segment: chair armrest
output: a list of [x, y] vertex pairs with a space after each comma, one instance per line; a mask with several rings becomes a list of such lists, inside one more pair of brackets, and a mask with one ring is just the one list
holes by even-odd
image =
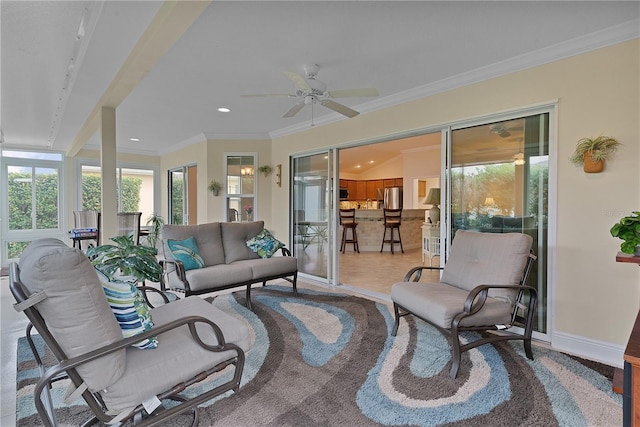
[[291, 252], [288, 248], [284, 247], [281, 248], [282, 254], [284, 256], [292, 256]]
[[181, 261], [177, 260], [161, 259], [159, 262], [163, 270], [163, 274], [161, 276], [161, 290], [165, 290], [167, 285], [164, 278], [166, 273], [167, 265], [172, 264], [174, 265], [176, 273], [178, 278], [184, 285], [185, 291], [189, 290], [189, 284], [187, 280], [183, 263]]
[[[64, 360], [51, 367], [43, 374], [38, 382], [43, 387], [39, 387], [40, 390], [54, 378], [61, 373], [107, 355], [126, 348], [142, 340], [165, 333], [187, 324], [193, 338], [200, 346], [209, 351], [216, 352], [222, 352], [235, 349], [239, 356], [244, 354], [243, 350], [235, 344], [225, 342], [224, 336], [219, 326], [212, 321], [201, 316], [185, 316], [161, 326], [156, 327], [137, 335], [129, 337], [80, 355], [70, 359]], [[204, 323], [211, 326], [218, 342], [218, 346], [206, 345], [198, 335], [196, 327], [196, 323]]]
[[148, 291], [154, 292], [159, 294], [162, 298], [164, 303], [167, 304], [171, 301], [169, 299], [166, 295], [166, 293], [153, 287], [143, 285], [141, 286], [137, 286], [137, 289], [141, 291], [142, 294], [146, 304], [151, 308], [155, 308], [150, 302], [148, 299], [147, 294]]
[[464, 311], [456, 315], [453, 322], [457, 324], [465, 317], [467, 317], [476, 313], [484, 306], [490, 289], [512, 289], [520, 291], [516, 301], [520, 300], [520, 294], [527, 291], [530, 295], [529, 310], [537, 301], [537, 290], [531, 286], [515, 285], [479, 285], [472, 290], [467, 297], [464, 306]]
[[[417, 282], [420, 280], [422, 273], [423, 270], [443, 270], [443, 268], [441, 267], [419, 266], [418, 266], [409, 270], [406, 274], [402, 280], [406, 282], [411, 281]], [[414, 275], [416, 276], [412, 279], [410, 278]]]

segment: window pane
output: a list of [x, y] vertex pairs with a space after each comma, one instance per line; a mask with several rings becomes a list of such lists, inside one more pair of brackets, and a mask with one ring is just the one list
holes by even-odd
[[22, 151], [6, 150], [2, 150], [2, 156], [5, 157], [19, 158], [28, 159], [51, 160], [59, 161], [63, 161], [63, 157], [61, 153], [54, 153], [46, 152], [48, 153], [34, 152]]
[[180, 171], [170, 171], [171, 199], [170, 198], [171, 214], [170, 223], [179, 225], [183, 224], [183, 203], [184, 173]]
[[32, 180], [32, 168], [26, 167], [8, 166], [8, 180], [7, 184], [8, 192], [9, 224], [9, 230], [27, 230], [32, 229], [32, 218], [33, 208], [32, 197], [33, 193]]
[[101, 210], [101, 172], [100, 167], [83, 165], [82, 168], [82, 200], [81, 202], [82, 210], [88, 210], [100, 212]]
[[227, 185], [227, 221], [232, 222], [240, 221], [245, 222], [254, 221], [255, 200], [254, 196], [255, 188], [255, 157], [252, 155], [248, 156], [227, 156], [227, 175], [226, 179]]
[[7, 258], [10, 259], [18, 259], [21, 255], [24, 250], [29, 244], [31, 242], [8, 242], [7, 245]]
[[36, 229], [57, 229], [59, 216], [58, 211], [58, 199], [59, 177], [58, 170], [53, 168], [36, 168]]

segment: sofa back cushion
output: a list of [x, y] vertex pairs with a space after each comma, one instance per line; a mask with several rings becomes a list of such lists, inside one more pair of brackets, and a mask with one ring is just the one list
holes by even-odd
[[[97, 274], [91, 262], [80, 250], [69, 247], [57, 239], [48, 238], [33, 241], [24, 251], [19, 261], [21, 281], [31, 293], [44, 291], [47, 297], [35, 305], [53, 336], [68, 357], [74, 357], [122, 339], [122, 332], [110, 308]], [[78, 367], [78, 371], [90, 390], [97, 391], [105, 388], [114, 383], [124, 373], [126, 350], [120, 351]]]
[[[483, 233], [458, 230], [452, 243], [449, 259], [447, 261], [441, 278], [441, 282], [470, 291], [475, 287], [482, 284], [501, 285], [517, 285], [522, 278], [532, 243], [532, 237], [528, 235], [519, 233], [506, 233], [502, 234], [490, 233]], [[493, 297], [500, 297], [511, 300], [515, 292], [509, 291], [498, 291], [492, 290], [489, 294]]]
[[255, 221], [257, 222], [239, 223], [221, 223], [222, 239], [224, 248], [225, 260], [227, 264], [240, 260], [255, 259], [260, 258], [256, 253], [247, 247], [246, 242], [250, 239], [258, 235], [264, 228], [264, 221]]
[[225, 256], [221, 234], [220, 223], [218, 222], [209, 223], [194, 225], [175, 225], [167, 224], [163, 226], [162, 234], [164, 258], [169, 259], [175, 259], [168, 245], [168, 240], [183, 240], [194, 236], [200, 256], [201, 256], [206, 266], [211, 266], [225, 263]]

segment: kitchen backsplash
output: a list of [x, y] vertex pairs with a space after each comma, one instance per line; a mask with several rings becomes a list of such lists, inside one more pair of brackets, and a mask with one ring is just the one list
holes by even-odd
[[340, 201], [340, 206], [339, 204], [340, 209], [378, 209], [378, 201], [369, 201], [368, 203], [365, 201]]

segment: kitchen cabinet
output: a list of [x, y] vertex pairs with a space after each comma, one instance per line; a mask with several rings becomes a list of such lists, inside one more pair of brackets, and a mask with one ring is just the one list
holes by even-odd
[[403, 178], [395, 178], [395, 186], [398, 187], [403, 187]]
[[383, 187], [385, 188], [392, 187], [396, 186], [395, 181], [395, 179], [384, 179], [383, 182]]
[[366, 198], [369, 199], [373, 200], [377, 200], [377, 190], [378, 188], [382, 188], [382, 180], [370, 180], [366, 182]]
[[357, 198], [357, 194], [356, 181], [354, 180], [348, 180], [347, 183], [347, 188], [349, 192], [348, 200], [356, 200]]
[[367, 181], [356, 181], [356, 200], [363, 200], [367, 198]]

